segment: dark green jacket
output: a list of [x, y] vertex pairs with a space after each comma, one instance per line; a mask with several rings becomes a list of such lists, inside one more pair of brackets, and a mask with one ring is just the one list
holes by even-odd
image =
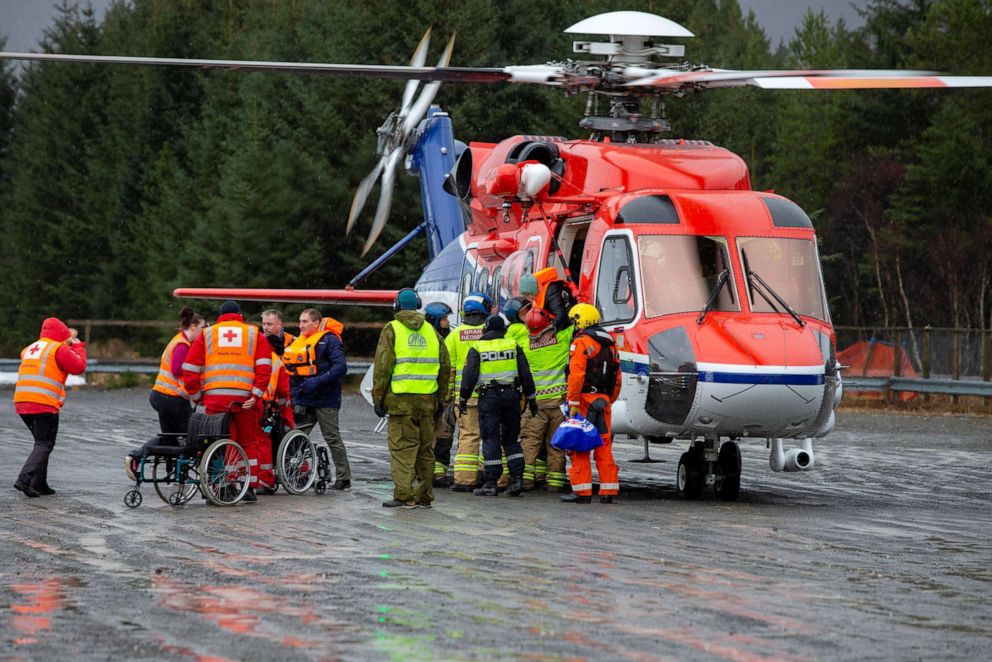
[[[395, 361], [394, 343], [395, 335], [391, 325], [387, 324], [381, 332], [374, 361], [372, 397], [374, 402], [384, 403], [388, 413], [397, 415], [410, 414], [416, 411], [431, 411], [437, 406], [439, 397], [443, 397], [448, 392], [451, 368], [449, 356], [443, 341], [439, 337], [440, 351], [440, 361], [437, 393], [424, 395], [418, 394], [396, 394], [391, 391], [390, 384]], [[418, 330], [425, 326], [424, 314], [414, 311], [399, 311], [393, 317], [412, 330]], [[437, 333], [432, 326], [427, 325], [423, 333]]]

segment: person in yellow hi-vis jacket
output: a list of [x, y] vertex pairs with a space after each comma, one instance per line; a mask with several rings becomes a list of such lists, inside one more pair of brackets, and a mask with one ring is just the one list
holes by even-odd
[[433, 500], [434, 454], [434, 418], [443, 405], [450, 377], [450, 363], [447, 350], [433, 326], [425, 323], [424, 314], [420, 313], [421, 299], [414, 290], [407, 288], [399, 292], [394, 303], [394, 320], [385, 326], [381, 333], [374, 361], [372, 398], [377, 416], [388, 416], [388, 439], [394, 488], [393, 499], [382, 503], [386, 508], [430, 508]]

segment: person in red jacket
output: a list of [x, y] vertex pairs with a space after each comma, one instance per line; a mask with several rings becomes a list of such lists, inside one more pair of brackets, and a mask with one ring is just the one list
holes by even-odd
[[283, 365], [281, 359], [284, 349], [285, 336], [280, 332], [265, 335], [272, 349], [273, 367], [268, 386], [263, 397], [263, 431], [267, 433], [268, 438], [260, 446], [259, 494], [270, 495], [275, 493], [275, 475], [273, 469], [273, 460], [277, 455], [279, 444], [287, 431], [295, 427], [288, 372]]
[[38, 340], [22, 350], [19, 372], [14, 394], [15, 411], [24, 421], [34, 438], [34, 445], [13, 487], [29, 497], [56, 494], [47, 481], [49, 457], [54, 448], [59, 424], [59, 414], [66, 397], [65, 384], [68, 374], [81, 375], [86, 369], [85, 343], [78, 340], [76, 331], [67, 327], [61, 320], [53, 317], [44, 320]]
[[[600, 313], [593, 305], [581, 303], [572, 307], [568, 313], [575, 326], [576, 332], [572, 341], [567, 369], [567, 401], [570, 419], [579, 414], [597, 427], [604, 444], [592, 451], [600, 481], [600, 503], [612, 503], [619, 490], [618, 468], [612, 454], [611, 406], [619, 397], [622, 381], [618, 350], [611, 334], [599, 326]], [[561, 497], [563, 503], [590, 503], [592, 492], [592, 471], [589, 452], [571, 451], [569, 455], [571, 460], [569, 475], [572, 493]]]
[[250, 487], [244, 499], [249, 502], [256, 501], [255, 490], [258, 486], [260, 445], [267, 442], [261, 429], [262, 398], [268, 386], [272, 368], [272, 348], [258, 327], [245, 323], [236, 302], [226, 301], [220, 306], [220, 314], [215, 324], [204, 331], [193, 343], [183, 364], [183, 380], [186, 391], [194, 401], [201, 399], [208, 414], [231, 413], [230, 424], [231, 438], [240, 444], [248, 456], [250, 471]]

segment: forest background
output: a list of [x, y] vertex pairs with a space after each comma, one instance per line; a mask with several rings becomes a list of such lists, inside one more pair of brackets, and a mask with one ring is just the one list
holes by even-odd
[[[359, 255], [365, 231], [343, 238], [354, 188], [375, 163], [375, 129], [399, 103], [403, 82], [276, 74], [35, 63], [24, 67], [0, 62], [0, 285], [0, 355], [11, 356], [36, 334], [42, 317], [173, 320], [180, 305], [170, 294], [176, 286], [339, 288], [366, 263]], [[816, 224], [833, 322], [837, 324], [989, 327], [992, 308], [992, 92], [986, 90], [797, 92], [738, 89], [689, 96], [667, 104], [674, 137], [707, 139], [737, 152], [749, 163], [754, 189], [773, 189], [803, 205]], [[650, 11], [684, 24], [698, 36], [686, 44], [690, 59], [723, 68], [911, 68], [972, 75], [992, 75], [992, 0], [871, 0], [858, 30], [809, 12], [791, 40], [774, 48], [752, 14], [743, 14], [736, 0], [601, 1], [589, 0], [477, 0], [329, 2], [318, 0], [135, 0], [114, 3], [99, 23], [90, 12], [67, 5], [43, 43], [52, 52], [352, 63], [406, 63], [426, 27], [433, 25], [438, 44], [456, 32], [454, 66], [496, 66], [537, 63], [570, 56], [572, 37], [561, 30], [584, 17], [618, 8]], [[551, 90], [526, 86], [443, 85], [436, 100], [452, 117], [461, 140], [496, 141], [518, 133], [577, 136], [584, 98], [567, 99]], [[381, 251], [421, 221], [416, 179], [400, 176], [390, 224], [377, 245]], [[415, 242], [365, 283], [369, 288], [413, 284], [426, 262], [426, 249]], [[372, 313], [353, 309], [348, 319]], [[212, 318], [214, 302], [202, 308]]]

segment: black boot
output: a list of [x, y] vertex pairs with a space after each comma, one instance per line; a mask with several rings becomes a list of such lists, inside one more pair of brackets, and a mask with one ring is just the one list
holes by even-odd
[[564, 503], [591, 504], [591, 496], [585, 496], [579, 495], [575, 493], [571, 493], [560, 497], [560, 501]]
[[242, 499], [243, 502], [252, 503], [257, 502], [257, 497], [254, 489], [250, 487]]
[[447, 488], [452, 485], [452, 481], [450, 477], [446, 475], [438, 475], [436, 474], [433, 479], [433, 487], [442, 488]]
[[488, 481], [480, 487], [474, 490], [473, 494], [477, 496], [492, 496], [494, 497], [498, 495], [498, 490], [495, 482]]
[[522, 477], [511, 477], [509, 485], [507, 489], [507, 495], [515, 497], [519, 497], [523, 491]]
[[611, 504], [615, 503], [614, 501], [614, 497], [610, 495], [600, 496], [600, 503], [605, 504]]

